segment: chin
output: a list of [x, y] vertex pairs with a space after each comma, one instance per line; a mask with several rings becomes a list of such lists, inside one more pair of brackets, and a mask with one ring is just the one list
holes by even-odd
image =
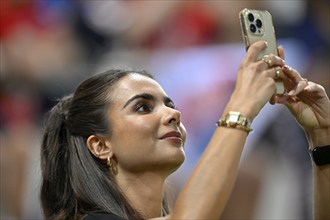
[[164, 172], [165, 175], [169, 175], [179, 168], [183, 163], [185, 160], [185, 153], [182, 147], [180, 148], [166, 148], [168, 149], [163, 148], [159, 154], [159, 151], [157, 157], [153, 157], [153, 166], [152, 164], [153, 169], [158, 170], [156, 171]]
[[171, 167], [170, 172], [170, 174], [177, 170], [183, 163], [185, 160], [185, 154], [183, 150], [182, 150], [180, 154], [173, 155], [171, 158], [170, 156], [171, 160], [169, 162], [169, 166]]

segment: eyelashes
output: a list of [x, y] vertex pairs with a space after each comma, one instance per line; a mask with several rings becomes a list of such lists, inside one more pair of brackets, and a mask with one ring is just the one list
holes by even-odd
[[[145, 102], [140, 102], [136, 104], [134, 108], [134, 111], [140, 113], [148, 113], [152, 112], [154, 108], [154, 104]], [[177, 109], [173, 102], [170, 102], [165, 104], [166, 106], [173, 109]]]
[[148, 113], [152, 111], [152, 108], [149, 104], [145, 103], [138, 103], [135, 107], [135, 112], [144, 113]]
[[166, 106], [172, 108], [173, 109], [177, 109], [177, 108], [173, 102], [169, 102], [171, 103], [166, 104]]

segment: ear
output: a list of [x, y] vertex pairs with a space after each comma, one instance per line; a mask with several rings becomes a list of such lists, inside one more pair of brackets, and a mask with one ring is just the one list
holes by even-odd
[[109, 157], [113, 157], [113, 153], [111, 145], [109, 141], [102, 137], [101, 137], [94, 135], [90, 135], [87, 140], [86, 142], [89, 150], [94, 156], [99, 158], [103, 160], [105, 160]]

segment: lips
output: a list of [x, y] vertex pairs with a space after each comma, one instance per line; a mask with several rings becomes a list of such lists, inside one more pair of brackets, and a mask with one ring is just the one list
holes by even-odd
[[181, 133], [176, 131], [171, 131], [173, 132], [169, 132], [163, 135], [160, 139], [166, 140], [177, 143], [181, 144], [182, 142], [182, 137]]

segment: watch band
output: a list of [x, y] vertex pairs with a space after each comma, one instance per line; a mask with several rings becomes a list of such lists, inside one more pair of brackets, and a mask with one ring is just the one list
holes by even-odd
[[319, 147], [315, 147], [315, 148], [310, 150], [310, 153], [313, 160], [317, 166], [320, 166], [330, 164], [330, 145], [326, 145], [326, 146]]
[[236, 128], [241, 129], [247, 132], [248, 133], [252, 131], [253, 130], [251, 127], [251, 121], [246, 117], [242, 115], [241, 114], [240, 112], [230, 111], [225, 115], [220, 118], [220, 120], [215, 124], [218, 126], [228, 127], [232, 128]]

